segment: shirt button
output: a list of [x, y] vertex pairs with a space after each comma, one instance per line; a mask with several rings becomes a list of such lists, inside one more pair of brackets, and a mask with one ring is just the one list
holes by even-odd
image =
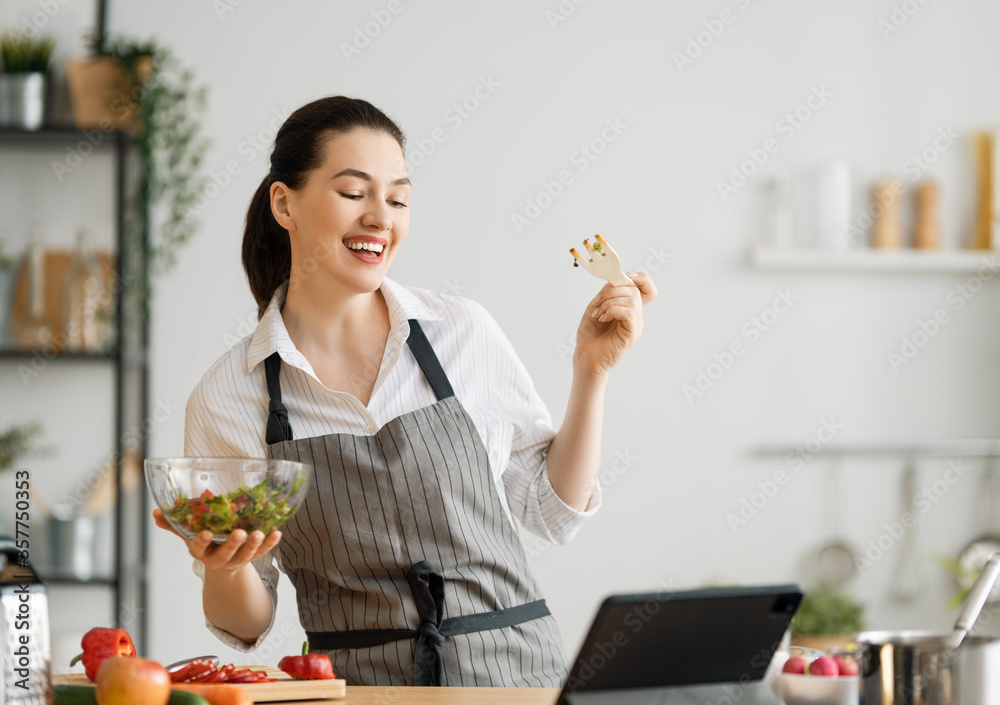
[[367, 433], [374, 433], [376, 429], [375, 425], [373, 424], [368, 424], [365, 429]]

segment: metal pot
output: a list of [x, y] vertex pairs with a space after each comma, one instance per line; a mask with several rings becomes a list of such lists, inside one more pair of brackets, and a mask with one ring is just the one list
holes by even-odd
[[40, 72], [20, 73], [5, 73], [0, 73], [0, 127], [13, 127], [26, 130], [38, 130], [44, 123], [47, 86], [46, 74]]
[[950, 651], [948, 644], [953, 632], [907, 631], [869, 631], [857, 635], [861, 669], [861, 705], [986, 705], [1000, 702], [1000, 638], [981, 636], [967, 636], [959, 648]]

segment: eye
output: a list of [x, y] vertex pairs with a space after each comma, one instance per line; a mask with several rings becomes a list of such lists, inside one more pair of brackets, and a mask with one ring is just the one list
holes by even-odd
[[363, 197], [362, 196], [358, 194], [349, 194], [341, 193], [340, 195], [345, 198], [351, 200], [359, 200]]
[[397, 201], [389, 201], [390, 205], [391, 205], [397, 208], [406, 208], [408, 204]]

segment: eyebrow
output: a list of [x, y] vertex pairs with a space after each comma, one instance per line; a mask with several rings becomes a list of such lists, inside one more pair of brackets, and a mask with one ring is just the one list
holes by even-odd
[[[350, 176], [362, 179], [370, 182], [374, 179], [368, 173], [358, 170], [349, 168], [341, 171], [334, 175], [332, 179], [338, 178], [342, 176]], [[412, 185], [410, 181], [407, 177], [403, 177], [392, 182], [391, 185]]]

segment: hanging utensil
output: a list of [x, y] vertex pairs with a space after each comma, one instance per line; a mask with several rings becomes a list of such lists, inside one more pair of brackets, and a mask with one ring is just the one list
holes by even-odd
[[926, 568], [920, 553], [919, 526], [919, 514], [916, 508], [916, 499], [918, 491], [918, 477], [915, 458], [907, 458], [902, 477], [902, 514], [909, 513], [912, 517], [912, 526], [905, 529], [898, 563], [891, 584], [891, 594], [896, 600], [907, 601], [915, 599], [924, 593], [927, 583]]
[[843, 536], [841, 511], [843, 506], [841, 494], [841, 458], [833, 456], [827, 475], [826, 509], [826, 520], [830, 538], [813, 551], [806, 561], [806, 572], [811, 581], [835, 590], [843, 587], [857, 575], [856, 551]]
[[[997, 458], [991, 458], [983, 471], [978, 499], [978, 527], [979, 535], [964, 548], [958, 558], [961, 571], [956, 578], [962, 591], [969, 589], [974, 580], [974, 576], [978, 575], [989, 558], [1000, 549], [1000, 484], [1000, 475]], [[1000, 588], [994, 587], [992, 594], [993, 599], [1000, 599]]]

